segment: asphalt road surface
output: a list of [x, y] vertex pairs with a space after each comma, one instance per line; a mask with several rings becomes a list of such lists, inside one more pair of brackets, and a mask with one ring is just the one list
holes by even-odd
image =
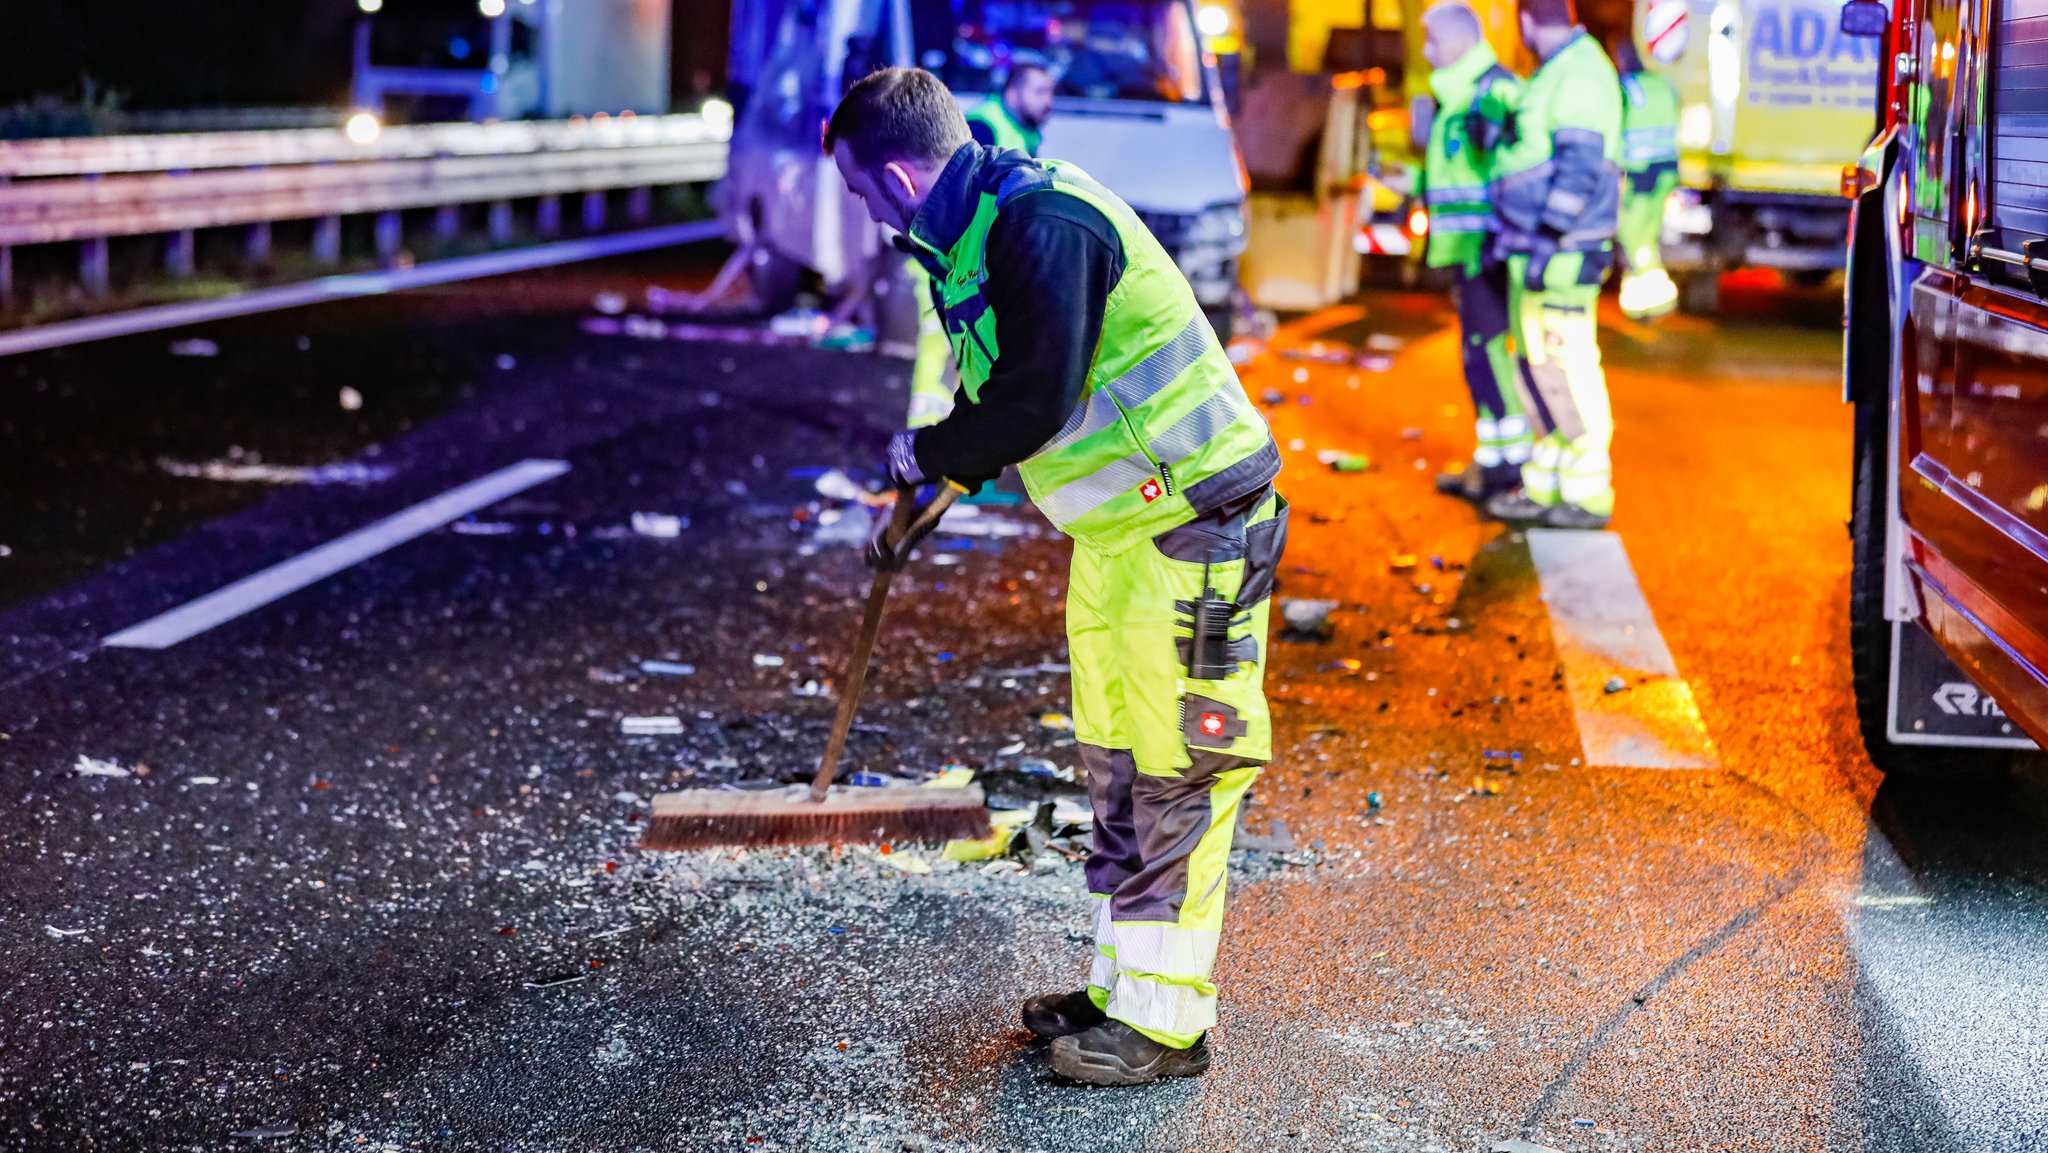
[[[2048, 786], [2037, 761], [1990, 781], [1885, 782], [1855, 739], [1846, 634], [1849, 425], [1836, 382], [1838, 305], [1827, 296], [1730, 289], [1727, 316], [1605, 328], [1619, 430], [1614, 534], [1509, 534], [1432, 490], [1431, 476], [1470, 448], [1447, 308], [1426, 294], [1385, 294], [1289, 323], [1242, 368], [1284, 447], [1295, 522], [1281, 596], [1336, 601], [1328, 639], [1272, 642], [1277, 748], [1234, 861], [1214, 1070], [1202, 1079], [1122, 1091], [1060, 1084], [1015, 1021], [1022, 996], [1080, 983], [1088, 952], [1075, 826], [1020, 841], [1016, 858], [956, 865], [925, 846], [646, 855], [633, 848], [651, 794], [672, 787], [795, 778], [816, 762], [865, 581], [856, 546], [866, 520], [823, 470], [867, 481], [906, 401], [901, 362], [661, 329], [638, 312], [644, 286], [702, 280], [706, 254], [671, 252], [0, 361], [0, 1147], [34, 1150], [1482, 1150], [1515, 1138], [1562, 1150], [2014, 1150], [2048, 1148]], [[862, 771], [918, 778], [963, 763], [1009, 808], [1073, 794], [1060, 618], [1065, 548], [1025, 506], [985, 506], [945, 526], [898, 586], [850, 760]], [[675, 716], [679, 733], [628, 736], [624, 716]], [[1607, 692], [1616, 646], [1635, 663]]]

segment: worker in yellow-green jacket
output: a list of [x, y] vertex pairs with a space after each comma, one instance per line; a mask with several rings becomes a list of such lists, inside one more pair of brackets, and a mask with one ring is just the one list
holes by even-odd
[[1454, 270], [1464, 376], [1474, 406], [1476, 442], [1469, 467], [1437, 476], [1438, 490], [1476, 503], [1520, 485], [1520, 467], [1530, 459], [1534, 438], [1521, 396], [1518, 367], [1509, 349], [1509, 302], [1505, 266], [1487, 251], [1496, 228], [1488, 190], [1494, 151], [1506, 143], [1520, 86], [1520, 79], [1501, 65], [1486, 39], [1478, 16], [1464, 0], [1444, 0], [1424, 12], [1424, 57], [1432, 69], [1429, 79], [1434, 109], [1423, 108], [1415, 121], [1425, 152], [1422, 193], [1428, 216], [1425, 264]]
[[[1033, 62], [1014, 64], [999, 95], [984, 98], [965, 114], [971, 136], [986, 148], [1016, 150], [1036, 158], [1040, 149], [1043, 125], [1051, 113], [1055, 85], [1049, 70]], [[910, 264], [910, 284], [920, 306], [920, 334], [912, 375], [908, 428], [921, 428], [935, 423], [951, 411], [958, 383], [944, 334], [930, 296], [929, 279], [914, 259]]]
[[[959, 108], [938, 78], [919, 69], [886, 69], [859, 81], [832, 114], [824, 140], [845, 180], [876, 221], [893, 228], [931, 275], [960, 377], [959, 403], [943, 421], [893, 438], [884, 465], [901, 496], [929, 481], [972, 486], [1014, 464], [1039, 511], [1075, 544], [1065, 594], [1075, 732], [1094, 813], [1094, 847], [1084, 870], [1095, 909], [1095, 956], [1085, 985], [1025, 1000], [1022, 1023], [1049, 1040], [1054, 1074], [1094, 1085], [1129, 1085], [1204, 1073], [1217, 1010], [1216, 961], [1223, 934], [1227, 855], [1241, 803], [1273, 749], [1263, 678], [1273, 583], [1285, 539], [1287, 507], [1274, 488], [1282, 457], [1177, 265], [1128, 205], [1072, 166], [975, 144]], [[870, 566], [893, 571], [915, 545], [884, 519], [866, 554]]]
[[1666, 204], [1678, 182], [1677, 131], [1680, 99], [1670, 81], [1644, 67], [1633, 39], [1620, 39], [1615, 49], [1623, 95], [1623, 168], [1626, 180], [1619, 217], [1618, 244], [1622, 267], [1619, 301], [1623, 313], [1635, 320], [1649, 319], [1671, 313], [1678, 304], [1678, 291], [1661, 258], [1661, 237]]
[[1516, 348], [1530, 387], [1533, 415], [1543, 431], [1522, 474], [1522, 488], [1489, 498], [1485, 510], [1499, 520], [1558, 528], [1602, 528], [1615, 507], [1610, 454], [1614, 425], [1597, 339], [1596, 308], [1601, 285], [1612, 262], [1621, 196], [1622, 111], [1620, 81], [1606, 53], [1576, 20], [1570, 0], [1523, 0], [1519, 15], [1523, 41], [1541, 63], [1524, 88], [1516, 112], [1516, 134], [1496, 154], [1491, 193], [1497, 220], [1494, 252], [1507, 262]]

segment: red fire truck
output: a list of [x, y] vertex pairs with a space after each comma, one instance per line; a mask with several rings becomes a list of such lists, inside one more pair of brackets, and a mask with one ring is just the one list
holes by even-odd
[[1933, 772], [1998, 764], [2048, 738], [2048, 0], [1895, 0], [1895, 11], [1874, 0], [1848, 0], [1840, 17], [1842, 34], [1881, 35], [1889, 47], [1879, 103], [1883, 124], [1858, 165], [1844, 172], [1844, 192], [1854, 198], [1847, 293], [1845, 395], [1855, 410], [1852, 645], [1859, 716], [1872, 759], [1889, 773]]

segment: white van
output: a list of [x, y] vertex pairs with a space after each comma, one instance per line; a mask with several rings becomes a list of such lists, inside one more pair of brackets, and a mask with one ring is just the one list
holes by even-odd
[[791, 285], [799, 269], [813, 269], [832, 287], [844, 286], [875, 252], [876, 232], [820, 150], [822, 126], [846, 86], [877, 67], [915, 63], [941, 75], [966, 107], [991, 97], [1013, 61], [1043, 64], [1056, 78], [1056, 105], [1044, 133], [1042, 155], [1075, 163], [1130, 204], [1182, 266], [1211, 320], [1228, 337], [1243, 239], [1246, 184], [1212, 55], [1203, 46], [1190, 0], [735, 0], [731, 76], [738, 112], [722, 206], [733, 240], [754, 239], [767, 255], [756, 266], [756, 280]]

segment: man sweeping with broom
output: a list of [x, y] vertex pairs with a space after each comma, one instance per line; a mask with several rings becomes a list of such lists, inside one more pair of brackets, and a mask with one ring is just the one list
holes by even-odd
[[[938, 77], [917, 69], [887, 69], [856, 83], [831, 117], [823, 140], [849, 187], [927, 269], [960, 375], [959, 402], [942, 422], [894, 437], [886, 465], [900, 492], [944, 480], [971, 487], [1016, 464], [1037, 507], [1075, 543], [1067, 600], [1075, 721], [1094, 811], [1096, 845], [1085, 870], [1096, 907], [1096, 956], [1086, 989], [1026, 1000], [1023, 1024], [1053, 1042], [1056, 1073], [1092, 1084], [1138, 1084], [1207, 1070], [1206, 1033], [1216, 1021], [1215, 964], [1223, 918], [1226, 858], [1241, 799], [1271, 754], [1270, 721], [1262, 686], [1270, 592], [1286, 532], [1286, 504], [1273, 489], [1281, 457], [1179, 270], [1129, 207], [1074, 167], [977, 146], [955, 101]], [[867, 562], [886, 572], [902, 566], [918, 536], [901, 516], [877, 531]]]

